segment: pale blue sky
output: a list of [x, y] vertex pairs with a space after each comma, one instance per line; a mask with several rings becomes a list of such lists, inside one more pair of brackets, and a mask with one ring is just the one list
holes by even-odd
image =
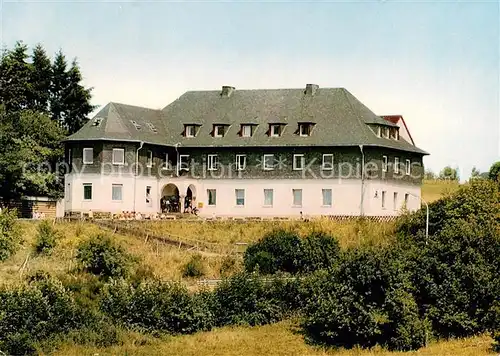
[[4, 1], [1, 10], [1, 41], [9, 47], [19, 38], [30, 45], [40, 42], [53, 54], [60, 47], [70, 57], [77, 57], [84, 73], [86, 85], [94, 87], [94, 104], [105, 105], [110, 100], [160, 109], [188, 90], [217, 89], [224, 85], [232, 85], [237, 88], [298, 88], [314, 82], [323, 87], [345, 87], [377, 114], [403, 114], [418, 146], [432, 153], [425, 161], [426, 166], [436, 171], [448, 164], [460, 167], [462, 177], [468, 177], [473, 165], [486, 171], [492, 162], [500, 159], [499, 94], [499, 24], [499, 1], [479, 2], [414, 2], [390, 1], [334, 2], [168, 2], [30, 1]]

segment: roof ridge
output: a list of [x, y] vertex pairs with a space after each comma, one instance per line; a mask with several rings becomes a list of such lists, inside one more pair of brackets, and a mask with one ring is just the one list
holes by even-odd
[[111, 101], [111, 102], [108, 103], [114, 106], [123, 106], [133, 108], [137, 108], [149, 110], [156, 111], [161, 111], [161, 109], [155, 109], [147, 107], [135, 105], [128, 104], [116, 102]]

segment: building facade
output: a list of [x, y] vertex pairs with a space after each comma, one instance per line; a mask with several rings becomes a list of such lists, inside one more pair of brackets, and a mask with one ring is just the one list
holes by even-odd
[[402, 116], [377, 116], [344, 88], [321, 88], [308, 84], [305, 89], [239, 90], [226, 86], [220, 91], [189, 91], [160, 111], [110, 102], [79, 131], [65, 140], [66, 156], [70, 169], [65, 178], [65, 211], [70, 212], [138, 212], [147, 214], [161, 212], [166, 202], [180, 202], [182, 212], [186, 201], [197, 207], [201, 216], [214, 217], [235, 216], [258, 217], [281, 217], [333, 215], [360, 216], [391, 216], [400, 214], [404, 209], [415, 210], [420, 207], [421, 182], [424, 174], [423, 157], [428, 153], [416, 147]]

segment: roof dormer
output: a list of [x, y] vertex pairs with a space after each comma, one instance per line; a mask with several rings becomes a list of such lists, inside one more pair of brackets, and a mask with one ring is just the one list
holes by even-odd
[[214, 124], [213, 127], [212, 133], [213, 137], [224, 137], [228, 130], [230, 125], [228, 124]]
[[192, 123], [194, 124], [184, 124], [184, 130], [183, 135], [186, 137], [196, 137], [197, 134], [199, 130], [200, 124], [196, 124]]
[[310, 136], [315, 123], [311, 122], [299, 122], [298, 125], [298, 129], [296, 133], [300, 136], [302, 137], [306, 137]]
[[269, 128], [268, 135], [271, 137], [280, 137], [282, 134], [284, 130], [284, 128], [286, 124], [282, 123], [271, 123], [269, 124]]

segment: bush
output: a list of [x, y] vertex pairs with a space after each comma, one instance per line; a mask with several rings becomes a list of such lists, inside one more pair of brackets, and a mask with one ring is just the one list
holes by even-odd
[[35, 242], [35, 249], [37, 253], [50, 254], [53, 248], [56, 246], [57, 242], [58, 234], [56, 230], [52, 226], [49, 221], [45, 220], [38, 225], [38, 233], [37, 238]]
[[20, 246], [21, 241], [20, 232], [16, 220], [17, 216], [17, 212], [14, 210], [10, 210], [4, 209], [0, 214], [0, 262], [4, 261], [17, 252]]
[[225, 256], [223, 260], [222, 261], [219, 271], [221, 276], [226, 277], [227, 277], [241, 270], [241, 265], [239, 260], [232, 256]]
[[302, 255], [300, 261], [300, 270], [303, 272], [311, 272], [322, 269], [327, 269], [333, 267], [337, 262], [340, 249], [338, 241], [332, 237], [320, 232], [315, 232], [301, 241]]
[[117, 281], [107, 286], [101, 301], [100, 309], [107, 315], [113, 319], [120, 322], [129, 327], [138, 327], [150, 331], [158, 331], [176, 334], [187, 334], [202, 330], [209, 330], [213, 324], [213, 317], [211, 311], [210, 295], [203, 293], [191, 296], [185, 287], [178, 284], [150, 281], [139, 284], [135, 289], [124, 281]]
[[499, 330], [492, 332], [492, 336], [494, 340], [493, 347], [493, 351], [498, 352], [500, 352], [500, 330]]
[[190, 277], [195, 278], [203, 276], [205, 273], [205, 267], [204, 267], [201, 255], [197, 254], [192, 256], [190, 260], [183, 266], [182, 273], [184, 277]]
[[321, 345], [352, 348], [353, 346], [370, 347], [379, 344], [395, 350], [406, 350], [418, 348], [425, 344], [426, 334], [425, 324], [419, 315], [417, 304], [411, 293], [410, 275], [404, 260], [398, 258], [399, 251], [384, 249], [360, 249], [345, 252], [337, 267], [332, 269], [327, 273], [318, 274], [316, 280], [310, 283], [314, 297], [309, 299], [304, 311], [304, 319], [302, 326], [308, 340]]
[[134, 260], [129, 254], [125, 252], [123, 248], [115, 243], [107, 236], [99, 234], [85, 241], [78, 246], [76, 258], [81, 267], [86, 271], [93, 274], [105, 277], [125, 277], [129, 274], [131, 265]]
[[37, 344], [59, 333], [66, 332], [86, 324], [90, 319], [88, 314], [80, 309], [69, 292], [65, 289], [59, 281], [40, 276], [31, 283], [16, 288], [0, 290], [0, 350], [12, 354], [31, 354], [35, 352]]

